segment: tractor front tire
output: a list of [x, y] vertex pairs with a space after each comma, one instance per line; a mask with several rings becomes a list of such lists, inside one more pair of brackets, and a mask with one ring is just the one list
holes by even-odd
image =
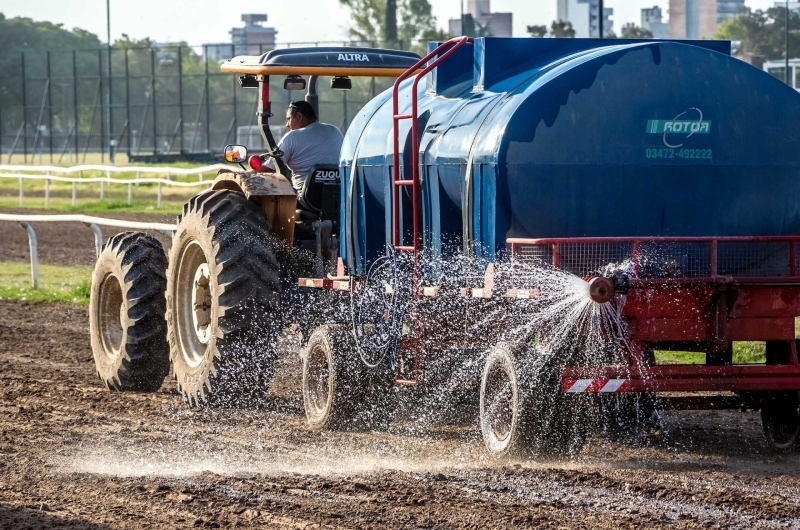
[[167, 277], [167, 321], [170, 355], [179, 389], [190, 402], [216, 405], [251, 406], [261, 404], [273, 372], [275, 356], [275, 332], [274, 313], [279, 304], [280, 274], [269, 223], [260, 208], [239, 192], [220, 190], [201, 193], [186, 204], [179, 220], [170, 255]]
[[154, 392], [160, 388], [169, 371], [169, 350], [164, 319], [166, 308], [165, 294], [167, 260], [161, 242], [146, 233], [125, 232], [114, 236], [103, 246], [93, 272], [90, 299], [90, 332], [93, 355], [98, 376], [109, 390]]
[[303, 366], [302, 385], [304, 407], [308, 424], [312, 430], [364, 430], [385, 428], [390, 420], [397, 402], [397, 394], [389, 371], [376, 368], [370, 369], [362, 362], [349, 326], [341, 325], [324, 325], [317, 328], [311, 335], [303, 355]]

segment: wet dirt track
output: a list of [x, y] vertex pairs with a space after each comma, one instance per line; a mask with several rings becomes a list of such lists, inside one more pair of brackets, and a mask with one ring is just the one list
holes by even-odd
[[185, 405], [169, 380], [157, 394], [116, 394], [106, 391], [94, 376], [84, 307], [0, 301], [0, 528], [139, 528], [226, 527], [255, 528], [800, 528], [800, 468], [797, 457], [777, 457], [766, 451], [756, 413], [722, 412], [665, 413], [665, 428], [625, 442], [595, 437], [574, 462], [497, 464], [486, 459], [476, 427], [426, 424], [409, 412], [386, 433], [311, 433], [303, 426], [302, 405], [295, 381], [299, 363], [294, 355], [283, 356], [266, 406], [258, 410], [194, 410]]
[[[73, 222], [65, 223], [36, 222], [31, 223], [37, 236], [38, 258], [41, 264], [64, 266], [93, 266], [95, 261], [95, 245], [93, 232], [81, 223]], [[6, 261], [28, 263], [30, 258], [27, 233], [14, 222], [0, 223], [0, 261]], [[164, 223], [176, 223], [176, 215], [150, 214], [132, 214], [117, 212], [105, 212], [100, 214], [91, 214], [97, 217], [143, 222]], [[0, 213], [23, 215], [32, 214], [38, 215], [63, 214], [66, 212], [49, 212], [41, 210], [13, 209], [0, 209]], [[149, 232], [159, 239], [168, 251], [171, 237], [155, 231]], [[111, 227], [100, 227], [105, 239], [123, 230]]]

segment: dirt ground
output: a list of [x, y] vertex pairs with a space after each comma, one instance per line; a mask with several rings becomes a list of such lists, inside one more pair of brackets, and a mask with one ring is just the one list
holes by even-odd
[[[621, 440], [596, 435], [573, 461], [497, 463], [487, 458], [476, 423], [457, 425], [430, 422], [411, 405], [387, 432], [351, 433], [311, 433], [305, 428], [299, 385], [299, 358], [287, 349], [281, 360], [265, 407], [255, 410], [193, 409], [183, 402], [169, 378], [156, 394], [109, 393], [95, 377], [85, 307], [0, 301], [0, 529], [14, 528], [330, 528], [800, 528], [800, 457], [772, 455], [764, 443], [758, 413], [730, 411], [663, 412], [663, 428]], [[92, 231], [79, 224], [37, 224], [40, 262], [55, 265], [92, 265], [94, 260]], [[0, 232], [1, 261], [29, 261], [26, 233], [9, 222]], [[112, 217], [174, 223], [173, 216], [106, 214]]]
[[156, 394], [112, 393], [103, 388], [94, 374], [86, 310], [76, 306], [0, 301], [0, 528], [318, 528], [800, 528], [800, 459], [775, 456], [765, 447], [757, 414], [736, 412], [664, 412], [664, 428], [623, 442], [597, 435], [573, 461], [498, 463], [487, 459], [475, 424], [457, 426], [421, 421], [411, 409], [386, 432], [350, 433], [310, 433], [304, 425], [297, 376], [299, 364], [295, 353], [284, 353], [265, 408], [254, 410], [192, 409], [182, 401], [169, 379]]
[[[39, 222], [31, 224], [36, 232], [39, 262], [43, 264], [65, 266], [93, 266], [95, 261], [94, 235], [92, 230], [80, 223], [63, 223]], [[28, 239], [26, 231], [13, 222], [2, 222], [0, 226], [0, 261], [29, 262], [30, 258]], [[105, 212], [94, 216], [143, 222], [176, 223], [176, 216], [159, 214], [130, 214], [115, 212]], [[31, 214], [41, 215], [49, 213], [42, 210], [12, 209], [0, 209], [0, 213], [5, 213], [22, 215]], [[165, 246], [165, 250], [169, 248], [170, 237], [160, 232], [152, 232]], [[121, 231], [119, 229], [108, 227], [100, 227], [105, 239]]]

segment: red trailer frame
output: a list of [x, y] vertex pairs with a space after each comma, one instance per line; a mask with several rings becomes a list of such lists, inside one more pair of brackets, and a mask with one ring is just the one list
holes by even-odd
[[[629, 258], [632, 271], [629, 291], [622, 300], [615, 300], [629, 330], [629, 347], [622, 352], [627, 364], [616, 366], [566, 367], [562, 375], [562, 388], [567, 393], [602, 392], [668, 392], [800, 390], [800, 367], [797, 354], [795, 320], [800, 314], [800, 279], [798, 275], [797, 236], [764, 237], [688, 237], [508, 239], [511, 256], [519, 260], [537, 259], [557, 268], [564, 268], [584, 276], [592, 272], [585, 269]], [[707, 353], [707, 365], [653, 365], [647, 353], [655, 349], [682, 349], [698, 349]], [[767, 365], [732, 365], [732, 341], [767, 341]], [[648, 254], [657, 256], [661, 270], [647, 270]]]

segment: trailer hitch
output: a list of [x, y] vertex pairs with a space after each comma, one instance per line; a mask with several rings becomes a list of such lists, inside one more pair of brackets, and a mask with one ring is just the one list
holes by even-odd
[[616, 294], [627, 294], [630, 288], [630, 279], [627, 274], [620, 272], [616, 272], [608, 277], [602, 276], [592, 277], [588, 279], [590, 297], [597, 303], [603, 303], [610, 302], [614, 298]]

